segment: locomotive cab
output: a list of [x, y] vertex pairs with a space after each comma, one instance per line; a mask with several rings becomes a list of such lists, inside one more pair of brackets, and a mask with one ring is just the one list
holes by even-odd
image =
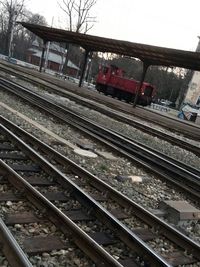
[[153, 97], [154, 97], [155, 93], [155, 87], [147, 83], [143, 83], [142, 90], [141, 88], [141, 92], [138, 102], [140, 103], [138, 104], [145, 105], [150, 105]]
[[114, 75], [121, 77], [124, 77], [125, 71], [120, 68], [116, 67], [118, 66], [112, 65], [110, 66], [111, 72], [111, 74]]
[[154, 89], [152, 86], [148, 85], [149, 86], [145, 86], [144, 95], [148, 97], [152, 97], [152, 96]]
[[104, 66], [102, 68], [102, 74], [106, 75], [108, 73], [109, 69], [108, 67]]
[[[100, 66], [99, 71], [96, 82], [96, 87], [97, 91], [106, 94], [104, 95], [109, 95], [120, 100], [123, 100], [127, 102], [127, 103], [132, 102], [137, 92], [140, 83], [136, 80], [125, 77], [125, 71], [118, 67], [114, 65], [109, 65], [111, 66]], [[150, 104], [155, 93], [155, 88], [151, 84], [147, 83], [144, 82], [141, 89], [140, 90], [138, 100], [138, 104], [145, 105], [143, 106], [148, 105]]]

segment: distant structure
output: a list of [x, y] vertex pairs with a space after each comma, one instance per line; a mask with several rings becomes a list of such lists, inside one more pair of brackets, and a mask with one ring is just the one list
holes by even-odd
[[[46, 51], [44, 56], [45, 60], [44, 64], [46, 69], [48, 69], [61, 74], [66, 57], [66, 50], [58, 44], [56, 43], [50, 43], [47, 47]], [[42, 48], [37, 40], [33, 40], [32, 47], [28, 49], [27, 57], [27, 61], [31, 64], [39, 66], [40, 64], [41, 57], [42, 53]], [[79, 71], [79, 68], [69, 60], [68, 61], [67, 68], [67, 72], [66, 74], [70, 76], [76, 77]]]
[[[193, 74], [192, 78], [188, 85], [188, 89], [186, 94], [184, 102], [187, 103], [191, 103], [189, 104], [200, 106], [200, 72], [198, 71], [194, 71]], [[198, 35], [199, 41], [196, 50], [196, 52], [200, 52], [200, 38]]]

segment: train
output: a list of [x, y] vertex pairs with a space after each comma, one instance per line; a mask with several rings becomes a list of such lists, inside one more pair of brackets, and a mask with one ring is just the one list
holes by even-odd
[[[128, 103], [133, 102], [137, 91], [140, 87], [140, 82], [136, 80], [127, 78], [126, 79], [124, 70], [114, 65], [104, 66], [100, 65], [102, 66], [99, 66], [99, 70], [96, 81], [96, 88], [99, 93], [104, 93], [105, 95], [109, 95], [120, 100], [124, 100]], [[143, 82], [142, 86], [139, 92], [138, 93], [137, 104], [144, 106], [150, 105], [156, 93], [156, 87], [146, 82]]]

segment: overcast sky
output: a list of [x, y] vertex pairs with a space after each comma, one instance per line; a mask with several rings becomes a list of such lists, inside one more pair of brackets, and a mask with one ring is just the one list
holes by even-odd
[[[97, 0], [97, 4], [93, 8], [91, 13], [97, 17], [97, 22], [92, 29], [87, 33], [94, 35], [147, 44], [186, 50], [195, 51], [198, 41], [197, 36], [200, 36], [200, 0], [119, 0]], [[64, 18], [63, 13], [56, 2], [63, 0], [27, 0], [27, 8], [34, 13], [38, 13], [44, 16], [49, 24], [50, 26], [53, 18], [53, 27], [64, 27]]]

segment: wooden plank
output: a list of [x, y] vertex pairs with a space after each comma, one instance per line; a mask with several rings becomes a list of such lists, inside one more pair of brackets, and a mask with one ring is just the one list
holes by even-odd
[[80, 209], [76, 209], [78, 210], [72, 210], [66, 211], [64, 212], [66, 216], [68, 216], [71, 220], [76, 221], [87, 221], [94, 220], [95, 218], [89, 215], [84, 211]]
[[37, 186], [35, 185], [40, 186], [48, 186], [55, 185], [55, 183], [48, 180], [44, 178], [42, 178], [35, 176], [28, 176], [23, 178], [32, 185]]
[[6, 152], [8, 153], [3, 152], [5, 153], [0, 153], [0, 159], [11, 159], [18, 160], [22, 160], [26, 159], [25, 155], [21, 154], [22, 153], [12, 152]]
[[43, 219], [38, 217], [32, 212], [22, 212], [24, 213], [7, 214], [5, 216], [5, 221], [6, 225], [22, 224], [40, 222], [45, 220]]
[[37, 165], [29, 165], [13, 164], [8, 164], [12, 169], [16, 171], [29, 172], [38, 172], [42, 169]]
[[127, 259], [119, 260], [119, 264], [120, 263], [125, 267], [137, 267], [140, 265], [137, 265], [135, 261], [133, 260], [135, 259], [128, 258]]
[[65, 196], [63, 192], [48, 192], [43, 194], [48, 200], [53, 201], [58, 201], [67, 202], [65, 201], [69, 200], [69, 198]]
[[[71, 210], [63, 212], [72, 220], [75, 221], [83, 221], [94, 220], [95, 218], [93, 216], [89, 215], [84, 211], [80, 209], [75, 209], [77, 210]], [[112, 210], [111, 209], [111, 213], [118, 219], [124, 219], [129, 217], [129, 216], [122, 212], [116, 209]]]
[[49, 252], [53, 250], [67, 249], [68, 246], [61, 241], [58, 237], [54, 236], [49, 236], [45, 237], [34, 237], [25, 239], [23, 243], [23, 247], [24, 249], [27, 253], [32, 255], [45, 252]]
[[10, 151], [16, 149], [10, 144], [4, 143], [2, 144], [1, 142], [0, 146], [0, 150], [6, 150]]
[[157, 236], [150, 231], [151, 230], [140, 228], [136, 229], [133, 229], [133, 232], [139, 236], [139, 238], [143, 240], [144, 241], [148, 241], [152, 240]]
[[[66, 197], [63, 192], [48, 192], [43, 194], [48, 200], [53, 201], [60, 201], [64, 202], [68, 200], [69, 198]], [[17, 201], [22, 200], [25, 198], [20, 195], [15, 195], [11, 192], [7, 192], [9, 193], [1, 193], [0, 196], [0, 202], [9, 201]]]
[[185, 256], [183, 252], [173, 252], [175, 253], [171, 253], [165, 257], [164, 257], [169, 263], [170, 264], [173, 266], [177, 266], [182, 265], [192, 264], [196, 262], [197, 262], [197, 260], [191, 257], [189, 257]]
[[84, 186], [88, 183], [86, 181], [82, 181], [77, 179], [73, 180], [72, 178], [72, 180], [76, 185], [80, 186]]
[[0, 196], [0, 202], [9, 201], [19, 201], [24, 199], [22, 196], [13, 194], [12, 192], [7, 192], [9, 193], [1, 193]]
[[110, 211], [112, 215], [113, 215], [118, 219], [124, 219], [132, 217], [133, 216], [124, 213], [119, 209], [113, 209]]
[[92, 194], [94, 193], [90, 194], [91, 197], [97, 201], [104, 201], [108, 200], [108, 198], [100, 193], [98, 194], [99, 193]]
[[108, 234], [103, 232], [98, 232], [94, 233], [89, 233], [88, 235], [93, 239], [100, 245], [110, 245], [116, 243], [117, 241]]
[[0, 175], [0, 184], [2, 184], [0, 185], [7, 184], [9, 183], [7, 179], [5, 177], [1, 177]]

